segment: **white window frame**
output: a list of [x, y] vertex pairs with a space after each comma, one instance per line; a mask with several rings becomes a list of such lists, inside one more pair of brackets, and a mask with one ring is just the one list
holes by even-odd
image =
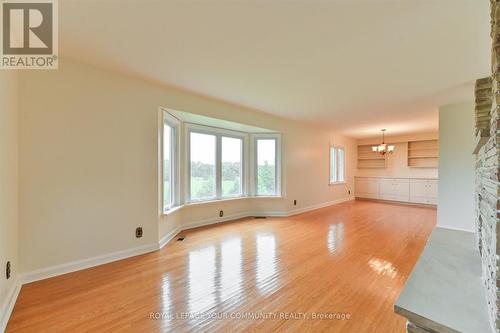
[[[230, 130], [202, 125], [187, 123], [185, 125], [186, 159], [185, 157], [186, 172], [185, 201], [188, 203], [194, 203], [228, 199], [246, 197], [248, 196], [248, 174], [246, 164], [247, 166], [248, 153], [248, 135], [247, 133]], [[215, 179], [216, 193], [214, 197], [199, 199], [191, 199], [191, 143], [190, 141], [191, 133], [196, 133], [212, 135], [216, 137], [216, 149], [215, 153], [216, 175]], [[235, 138], [242, 140], [241, 160], [242, 164], [241, 194], [232, 196], [222, 196], [222, 137]]]
[[[253, 195], [257, 197], [282, 197], [282, 191], [281, 184], [282, 186], [281, 175], [281, 159], [282, 161], [281, 152], [282, 147], [281, 140], [281, 134], [277, 133], [267, 133], [265, 134], [253, 134], [252, 137], [253, 156], [253, 160], [252, 171], [253, 169], [252, 182], [253, 187], [252, 189]], [[276, 190], [275, 194], [258, 194], [258, 147], [257, 140], [275, 140], [275, 176], [276, 174], [275, 185]]]
[[[179, 146], [180, 140], [180, 121], [165, 110], [161, 109], [160, 140], [160, 180], [161, 184], [160, 189], [160, 205], [162, 213], [164, 213], [173, 208], [180, 205], [180, 197], [179, 192], [180, 186], [180, 151]], [[171, 181], [170, 179], [171, 193], [171, 204], [165, 207], [164, 200], [164, 192], [163, 188], [164, 184], [164, 128], [165, 124], [172, 128], [172, 134], [170, 142], [171, 160], [170, 158], [171, 168], [170, 173]]]
[[[335, 145], [330, 145], [329, 150], [329, 185], [342, 184], [346, 184], [346, 151], [344, 147]], [[343, 165], [342, 172], [343, 170], [342, 176], [343, 180], [338, 180], [340, 179], [339, 156], [339, 150], [343, 150]], [[332, 150], [335, 151], [335, 159], [332, 164]], [[333, 165], [334, 170], [331, 169]], [[335, 178], [332, 177], [335, 176]]]

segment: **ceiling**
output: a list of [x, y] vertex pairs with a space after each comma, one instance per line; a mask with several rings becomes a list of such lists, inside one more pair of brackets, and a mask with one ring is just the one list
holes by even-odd
[[485, 0], [331, 0], [271, 0], [239, 1], [199, 0], [195, 1], [60, 0], [60, 54], [85, 62], [168, 84], [204, 95], [250, 107], [269, 113], [310, 123], [360, 138], [378, 134], [381, 127], [387, 128], [390, 134], [435, 131], [438, 126], [437, 107], [444, 104], [472, 100], [473, 84], [475, 79], [488, 75], [490, 70], [489, 1]]

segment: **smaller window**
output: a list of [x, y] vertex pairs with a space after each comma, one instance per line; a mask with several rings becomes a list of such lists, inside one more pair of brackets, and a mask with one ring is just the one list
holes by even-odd
[[163, 171], [162, 175], [163, 183], [163, 212], [167, 211], [178, 203], [177, 196], [177, 150], [178, 152], [177, 143], [177, 137], [178, 123], [175, 118], [171, 117], [168, 113], [163, 113], [163, 130], [162, 139], [163, 139], [162, 146], [162, 161]]
[[200, 133], [192, 131], [190, 134], [189, 144], [190, 154], [190, 201], [199, 201], [215, 199], [217, 195], [216, 186], [216, 153], [217, 139], [216, 135], [210, 134]]
[[345, 152], [344, 148], [337, 147], [331, 146], [330, 149], [330, 184], [336, 183], [340, 183], [345, 182]]
[[338, 181], [340, 182], [344, 182], [345, 180], [345, 152], [343, 148], [338, 148]]
[[279, 146], [278, 137], [270, 134], [269, 136], [257, 137], [255, 141], [256, 153], [255, 167], [256, 177], [255, 192], [257, 196], [280, 196], [280, 184], [279, 179], [280, 175], [279, 171], [280, 167], [279, 152]]
[[243, 193], [243, 168], [242, 170], [243, 162], [243, 141], [241, 138], [237, 138], [222, 136], [221, 143], [221, 185], [222, 197], [230, 197], [241, 196]]

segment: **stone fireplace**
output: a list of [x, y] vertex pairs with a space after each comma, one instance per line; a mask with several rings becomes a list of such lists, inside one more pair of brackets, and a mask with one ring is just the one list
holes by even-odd
[[500, 1], [491, 1], [491, 26], [492, 48], [492, 76], [476, 80], [475, 91], [476, 157], [476, 191], [475, 196], [477, 241], [482, 263], [483, 281], [486, 291], [489, 315], [498, 332], [500, 325], [498, 318], [499, 300], [497, 293], [500, 283], [498, 273], [498, 256], [500, 252], [497, 241], [497, 224], [499, 220], [499, 211], [500, 205], [499, 196], [500, 192], [499, 163], [499, 134], [498, 130], [499, 118], [498, 108], [500, 99]]

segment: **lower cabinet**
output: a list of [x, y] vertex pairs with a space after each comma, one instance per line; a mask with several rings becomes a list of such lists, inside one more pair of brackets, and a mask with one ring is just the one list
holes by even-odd
[[357, 178], [355, 182], [355, 190], [356, 196], [364, 198], [378, 199], [379, 197], [379, 181], [378, 179], [370, 178]]
[[355, 184], [355, 189], [356, 197], [374, 199], [425, 204], [437, 204], [437, 180], [433, 179], [419, 179], [397, 178], [356, 177]]
[[409, 200], [409, 190], [410, 188], [408, 179], [380, 179], [380, 199], [384, 200], [388, 200], [408, 202]]
[[428, 180], [412, 179], [410, 182], [410, 202], [416, 203], [431, 204], [437, 204], [438, 187], [437, 180]]

